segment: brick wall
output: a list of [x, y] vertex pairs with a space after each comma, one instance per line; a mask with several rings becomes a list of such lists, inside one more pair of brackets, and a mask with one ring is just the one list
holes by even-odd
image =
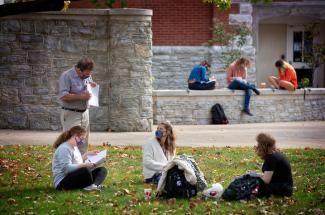
[[[157, 46], [162, 46], [166, 45], [171, 46], [199, 46], [211, 39], [211, 29], [214, 20], [218, 20], [228, 24], [229, 13], [238, 13], [239, 9], [237, 4], [234, 4], [230, 10], [223, 12], [221, 12], [213, 6], [204, 4], [202, 0], [131, 0], [127, 2], [129, 8], [137, 8], [152, 9], [153, 11], [152, 27], [153, 33], [153, 45]], [[71, 7], [72, 8], [93, 7], [89, 0], [84, 0], [76, 2], [72, 2]]]

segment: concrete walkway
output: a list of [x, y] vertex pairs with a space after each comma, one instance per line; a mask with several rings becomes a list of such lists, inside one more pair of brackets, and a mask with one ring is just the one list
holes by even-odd
[[[325, 121], [313, 121], [309, 122], [297, 122], [275, 123], [238, 124], [230, 125], [174, 125], [177, 136], [177, 146], [205, 147], [210, 146], [222, 147], [229, 146], [233, 147], [238, 146], [252, 146], [256, 144], [255, 138], [258, 133], [263, 132], [269, 133], [276, 138], [278, 148], [305, 148], [305, 147], [325, 149]], [[52, 144], [60, 132], [54, 131], [39, 131], [2, 129], [0, 132], [0, 145], [19, 144], [31, 144], [35, 145], [42, 144]], [[104, 141], [112, 145], [142, 145], [148, 139], [153, 137], [154, 132], [91, 132], [90, 137], [90, 144], [95, 145], [101, 145]]]

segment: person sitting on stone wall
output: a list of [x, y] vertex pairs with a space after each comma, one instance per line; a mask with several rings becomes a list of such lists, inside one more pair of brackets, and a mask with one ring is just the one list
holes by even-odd
[[245, 92], [244, 108], [243, 111], [246, 114], [251, 116], [253, 115], [250, 111], [249, 104], [251, 95], [253, 90], [258, 96], [260, 94], [259, 90], [254, 86], [256, 85], [251, 84], [246, 81], [247, 75], [247, 70], [250, 66], [250, 62], [248, 59], [244, 58], [240, 58], [232, 63], [230, 65], [227, 72], [227, 76], [228, 88], [232, 90], [244, 90]]
[[172, 125], [168, 122], [159, 123], [159, 124], [155, 133], [155, 138], [146, 143], [143, 147], [143, 170], [144, 178], [146, 183], [151, 183], [158, 184], [160, 178], [162, 173], [163, 169], [169, 161], [173, 160], [176, 154], [176, 141], [175, 134], [173, 130]]
[[284, 89], [290, 91], [294, 91], [298, 87], [296, 71], [295, 70], [291, 65], [282, 59], [279, 60], [275, 62], [275, 67], [277, 67], [278, 71], [278, 77], [270, 76], [268, 78], [269, 83], [270, 81], [271, 87], [275, 87], [277, 89]]
[[211, 90], [215, 88], [216, 81], [215, 79], [211, 79], [211, 81], [207, 76], [207, 72], [210, 68], [210, 64], [205, 60], [199, 64], [194, 67], [191, 72], [188, 81], [188, 88], [192, 90]]

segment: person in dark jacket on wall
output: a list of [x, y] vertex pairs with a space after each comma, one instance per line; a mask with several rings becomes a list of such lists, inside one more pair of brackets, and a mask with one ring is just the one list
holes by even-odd
[[216, 81], [215, 79], [211, 79], [211, 81], [207, 76], [207, 71], [209, 71], [210, 67], [211, 67], [209, 63], [205, 60], [199, 64], [194, 67], [191, 72], [188, 81], [188, 88], [191, 90], [211, 90], [215, 88]]
[[291, 167], [289, 161], [286, 156], [279, 151], [276, 147], [276, 142], [274, 138], [268, 134], [261, 133], [256, 137], [257, 144], [258, 145], [254, 147], [257, 155], [263, 159], [264, 161], [262, 168], [263, 174], [260, 175], [262, 182], [261, 186], [259, 187], [258, 196], [261, 197], [273, 195], [278, 196], [291, 196], [293, 192], [293, 183]]

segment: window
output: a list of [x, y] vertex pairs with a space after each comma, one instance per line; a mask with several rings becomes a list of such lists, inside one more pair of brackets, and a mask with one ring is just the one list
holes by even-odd
[[300, 61], [301, 63], [305, 62], [304, 57], [304, 56], [312, 54], [312, 50], [313, 40], [312, 36], [310, 32], [298, 31], [294, 31], [293, 34], [293, 62], [299, 63]]

